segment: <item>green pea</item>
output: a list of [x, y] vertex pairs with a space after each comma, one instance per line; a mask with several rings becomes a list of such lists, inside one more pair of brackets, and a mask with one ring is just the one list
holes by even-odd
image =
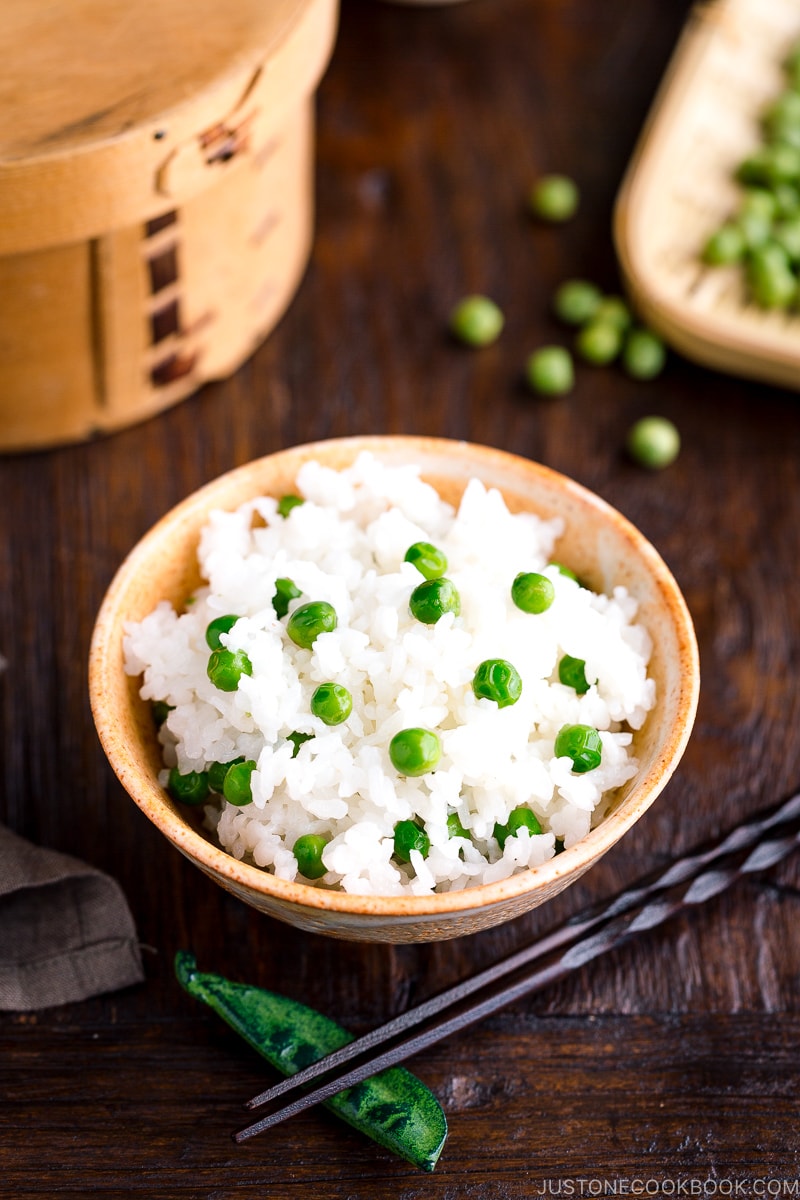
[[772, 191], [762, 188], [755, 187], [745, 189], [740, 202], [739, 210], [740, 214], [756, 214], [763, 217], [768, 221], [772, 221], [776, 212], [776, 200]]
[[426, 580], [431, 580], [443, 576], [447, 569], [448, 563], [446, 555], [436, 547], [426, 542], [418, 542], [411, 545], [405, 553], [404, 561], [413, 564]]
[[202, 804], [207, 798], [209, 791], [209, 783], [208, 776], [205, 771], [182, 774], [176, 768], [172, 768], [169, 773], [167, 787], [168, 791], [176, 801], [189, 806], [196, 806]]
[[772, 236], [775, 242], [785, 253], [790, 263], [795, 267], [800, 263], [800, 214], [795, 214], [775, 223], [772, 232]]
[[325, 632], [331, 632], [336, 629], [338, 621], [335, 610], [329, 603], [322, 601], [312, 601], [296, 609], [288, 620], [287, 631], [292, 641], [301, 648], [310, 649], [318, 636]]
[[552, 306], [557, 317], [567, 324], [581, 326], [593, 318], [602, 299], [602, 293], [594, 284], [581, 280], [568, 280], [560, 285], [555, 294]]
[[304, 499], [298, 495], [292, 494], [288, 494], [281, 497], [278, 502], [277, 511], [281, 517], [286, 518], [293, 509], [304, 504]]
[[400, 774], [411, 777], [419, 777], [435, 769], [441, 757], [441, 743], [438, 735], [433, 731], [417, 727], [401, 730], [391, 739], [389, 750], [390, 761]]
[[585, 661], [565, 654], [559, 662], [558, 669], [559, 680], [563, 685], [573, 688], [578, 695], [582, 695], [588, 692], [590, 686], [585, 675]]
[[776, 201], [776, 215], [778, 219], [796, 216], [800, 210], [800, 189], [796, 184], [786, 183], [779, 183], [775, 188], [773, 194]]
[[567, 757], [571, 759], [574, 773], [585, 773], [598, 767], [601, 763], [602, 751], [602, 744], [598, 729], [587, 725], [578, 724], [563, 726], [556, 737], [554, 751], [556, 757]]
[[170, 705], [164, 701], [153, 701], [151, 708], [152, 716], [157, 728], [160, 728], [166, 720], [170, 712], [174, 710], [174, 706]]
[[667, 419], [659, 416], [648, 416], [640, 419], [632, 426], [627, 436], [626, 445], [629, 454], [637, 463], [648, 468], [657, 470], [669, 466], [677, 457], [680, 450], [680, 436], [674, 424]]
[[737, 224], [741, 232], [746, 252], [752, 251], [763, 245], [769, 240], [772, 223], [770, 219], [758, 212], [743, 212], [737, 218]]
[[450, 329], [453, 335], [466, 344], [476, 347], [483, 347], [495, 341], [500, 334], [504, 325], [504, 316], [497, 304], [487, 297], [480, 295], [470, 295], [461, 300], [455, 307], [450, 316]]
[[793, 87], [797, 87], [800, 82], [800, 44], [793, 47], [784, 61], [783, 67], [789, 81]]
[[666, 359], [666, 350], [660, 338], [647, 329], [634, 329], [627, 335], [622, 354], [622, 364], [627, 374], [638, 380], [648, 380], [656, 377], [664, 367]]
[[245, 761], [243, 757], [241, 756], [227, 762], [213, 762], [208, 768], [208, 779], [210, 788], [215, 792], [221, 794], [223, 793], [224, 781], [226, 775], [231, 766]]
[[499, 708], [510, 706], [518, 702], [522, 689], [522, 680], [516, 668], [507, 660], [499, 659], [490, 659], [482, 662], [475, 671], [472, 686], [476, 698], [485, 698], [496, 702]]
[[217, 617], [208, 624], [205, 633], [205, 640], [209, 648], [213, 650], [221, 648], [220, 634], [228, 634], [239, 619], [238, 615], [230, 614]]
[[783, 309], [788, 307], [797, 295], [797, 279], [792, 271], [786, 251], [775, 242], [768, 242], [752, 251], [747, 268], [747, 280], [753, 298], [760, 307], [767, 309]]
[[800, 178], [800, 149], [785, 142], [777, 142], [759, 148], [750, 157], [740, 164], [736, 174], [737, 180], [747, 186], [753, 185], [770, 189], [782, 182], [797, 182]]
[[719, 227], [708, 239], [703, 250], [702, 257], [704, 262], [713, 266], [729, 265], [740, 262], [744, 256], [746, 249], [745, 237], [741, 227], [737, 222], [729, 221]]
[[212, 651], [208, 661], [207, 674], [212, 683], [220, 690], [227, 692], [233, 692], [237, 690], [242, 675], [252, 675], [252, 664], [244, 651], [232, 651], [227, 649], [219, 648]]
[[299, 871], [304, 877], [315, 880], [320, 878], [325, 874], [327, 869], [322, 862], [322, 853], [331, 839], [327, 836], [316, 834], [306, 834], [297, 839], [292, 848], [292, 852], [297, 860]]
[[412, 616], [423, 624], [434, 625], [447, 613], [453, 613], [457, 616], [460, 612], [460, 596], [454, 584], [448, 579], [443, 577], [424, 581], [414, 589], [409, 600], [409, 609]]
[[238, 807], [246, 806], [252, 802], [251, 776], [257, 765], [255, 761], [248, 760], [234, 763], [225, 774], [223, 786], [223, 795], [228, 802]]
[[283, 618], [287, 614], [290, 601], [300, 597], [301, 591], [290, 578], [276, 578], [275, 584], [276, 590], [272, 600], [273, 607], [278, 618]]
[[763, 115], [762, 122], [767, 137], [772, 140], [786, 140], [791, 142], [793, 132], [800, 128], [800, 94], [793, 89], [788, 89], [780, 94]]
[[316, 688], [311, 698], [310, 705], [312, 714], [320, 719], [328, 726], [336, 726], [344, 722], [349, 716], [352, 710], [352, 697], [347, 688], [340, 684], [333, 682], [326, 682]]
[[519, 806], [511, 812], [505, 825], [495, 824], [493, 833], [501, 849], [504, 849], [507, 838], [516, 835], [522, 828], [526, 828], [532, 836], [541, 834], [542, 830], [540, 822], [530, 808], [526, 806]]
[[554, 561], [549, 564], [549, 565], [557, 570], [560, 574], [576, 583], [580, 584], [578, 577], [570, 568], [558, 562]]
[[539, 614], [547, 610], [552, 604], [555, 598], [555, 588], [550, 579], [543, 575], [535, 572], [521, 572], [515, 578], [511, 587], [511, 597], [515, 606], [526, 613]]
[[462, 822], [457, 812], [450, 812], [447, 817], [447, 830], [449, 838], [462, 838], [469, 839], [469, 835]]
[[302, 745], [308, 741], [313, 740], [314, 735], [310, 733], [293, 732], [288, 735], [286, 740], [292, 743], [293, 747], [292, 759], [296, 758]]
[[539, 348], [528, 357], [525, 368], [525, 376], [528, 384], [533, 391], [545, 395], [556, 395], [568, 393], [574, 385], [574, 370], [572, 357], [568, 350], [561, 346], [553, 345]]
[[411, 851], [418, 850], [424, 859], [430, 851], [430, 840], [427, 834], [415, 821], [405, 820], [397, 823], [394, 829], [394, 856], [400, 861], [408, 864], [411, 860]]
[[621, 296], [607, 295], [602, 298], [597, 308], [593, 318], [595, 322], [603, 324], [610, 324], [616, 328], [622, 333], [626, 332], [631, 325], [633, 320], [630, 308]]
[[573, 217], [577, 211], [580, 201], [579, 189], [573, 180], [561, 174], [550, 174], [542, 177], [533, 185], [529, 195], [529, 208], [536, 217], [552, 222], [563, 222]]
[[576, 349], [579, 355], [586, 361], [595, 365], [607, 365], [617, 357], [622, 347], [623, 335], [619, 328], [610, 322], [593, 320], [582, 328], [579, 332], [576, 339]]

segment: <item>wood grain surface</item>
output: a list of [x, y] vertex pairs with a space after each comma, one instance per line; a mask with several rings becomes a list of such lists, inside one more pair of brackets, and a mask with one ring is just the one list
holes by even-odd
[[[584, 275], [610, 291], [619, 287], [609, 229], [613, 199], [648, 107], [690, 6], [683, 0], [479, 0], [434, 9], [345, 0], [338, 43], [318, 99], [317, 235], [312, 261], [295, 302], [270, 339], [236, 375], [134, 429], [87, 444], [0, 460], [0, 651], [9, 664], [0, 678], [0, 819], [31, 840], [85, 859], [115, 875], [127, 893], [144, 947], [147, 982], [128, 991], [36, 1014], [0, 1016], [0, 1196], [145, 1197], [505, 1200], [551, 1194], [796, 1195], [800, 1176], [800, 864], [795, 860], [587, 967], [567, 981], [434, 1048], [411, 1065], [443, 1102], [451, 1132], [435, 1174], [425, 1177], [318, 1110], [237, 1148], [229, 1135], [244, 1123], [241, 1104], [275, 1076], [228, 1029], [180, 990], [171, 973], [175, 950], [192, 949], [202, 968], [257, 983], [309, 1003], [360, 1032], [459, 978], [800, 784], [798, 605], [800, 414], [797, 395], [712, 373], [673, 356], [658, 381], [636, 384], [616, 368], [578, 367], [576, 389], [559, 400], [536, 399], [519, 382], [525, 357], [538, 344], [569, 339], [548, 313], [552, 294], [563, 279]], [[686, 757], [661, 798], [619, 845], [571, 890], [530, 915], [495, 931], [439, 945], [394, 947], [350, 944], [298, 933], [251, 911], [210, 882], [169, 847], [127, 798], [102, 757], [87, 707], [86, 662], [92, 623], [105, 588], [126, 552], [159, 516], [192, 490], [229, 468], [293, 443], [338, 435], [399, 432], [466, 438], [525, 454], [578, 479], [621, 510], [653, 541], [677, 576], [697, 624], [703, 676], [699, 717]], [[493, 295], [507, 314], [506, 330], [495, 346], [475, 353], [452, 344], [445, 331], [450, 306], [473, 290]], [[652, 475], [627, 460], [621, 447], [632, 420], [655, 411], [676, 421], [683, 453], [669, 470]], [[538, 173], [566, 170], [583, 189], [581, 211], [567, 227], [539, 226], [525, 214], [525, 194]]]

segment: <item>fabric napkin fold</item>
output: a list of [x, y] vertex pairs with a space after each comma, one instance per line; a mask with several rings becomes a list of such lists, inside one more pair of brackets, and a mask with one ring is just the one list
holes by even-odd
[[40, 848], [0, 825], [0, 1010], [32, 1011], [79, 1000], [141, 982], [144, 977], [135, 926], [125, 897], [117, 881], [87, 864], [56, 851]]

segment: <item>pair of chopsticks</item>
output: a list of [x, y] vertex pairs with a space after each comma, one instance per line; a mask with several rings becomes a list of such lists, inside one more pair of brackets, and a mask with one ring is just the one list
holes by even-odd
[[234, 1134], [239, 1143], [411, 1056], [529, 994], [559, 980], [595, 958], [624, 944], [638, 933], [655, 928], [682, 911], [713, 898], [741, 878], [773, 867], [800, 844], [800, 796], [799, 792], [776, 807], [745, 820], [715, 842], [707, 843], [638, 881], [611, 898], [588, 907], [530, 945], [422, 1003], [253, 1097], [245, 1107], [255, 1109], [291, 1094], [289, 1102]]

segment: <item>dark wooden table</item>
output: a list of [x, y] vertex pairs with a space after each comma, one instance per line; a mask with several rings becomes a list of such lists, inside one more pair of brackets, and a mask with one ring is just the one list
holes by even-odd
[[[412, 1062], [446, 1108], [451, 1132], [435, 1175], [424, 1177], [317, 1109], [237, 1149], [229, 1136], [242, 1122], [240, 1103], [273, 1076], [231, 1032], [178, 988], [171, 970], [176, 948], [192, 948], [202, 966], [301, 998], [360, 1032], [522, 943], [583, 905], [796, 788], [800, 782], [798, 609], [800, 414], [797, 395], [715, 374], [674, 357], [657, 382], [633, 383], [617, 368], [580, 367], [574, 393], [557, 400], [535, 399], [520, 384], [521, 364], [537, 343], [565, 338], [547, 311], [557, 283], [576, 274], [618, 288], [609, 223], [616, 189], [689, 5], [650, 0], [487, 0], [427, 10], [345, 0], [339, 42], [319, 95], [318, 228], [313, 259], [296, 300], [276, 331], [239, 372], [144, 425], [90, 444], [0, 460], [0, 650], [10, 665], [0, 680], [2, 820], [29, 839], [91, 861], [120, 879], [145, 946], [146, 984], [80, 1004], [0, 1019], [0, 1194], [5, 1196], [296, 1197], [508, 1200], [542, 1194], [796, 1195], [800, 1173], [800, 870], [795, 860], [640, 940]], [[88, 708], [85, 665], [92, 623], [104, 590], [129, 547], [176, 501], [226, 469], [296, 442], [371, 431], [443, 435], [507, 447], [573, 476], [622, 510], [659, 548], [684, 588], [700, 640], [704, 687], [695, 732], [679, 771], [652, 810], [584, 880], [544, 909], [495, 931], [439, 945], [397, 947], [349, 944], [303, 934], [258, 915], [218, 888], [174, 852], [127, 798], [100, 753]], [[455, 346], [443, 332], [452, 302], [472, 290], [493, 294], [507, 314], [506, 332], [494, 347], [474, 353]], [[678, 463], [655, 475], [627, 462], [621, 447], [632, 420], [651, 411], [672, 417], [684, 437]], [[567, 227], [539, 227], [524, 214], [525, 195], [537, 173], [565, 170], [582, 185], [583, 208]]]

